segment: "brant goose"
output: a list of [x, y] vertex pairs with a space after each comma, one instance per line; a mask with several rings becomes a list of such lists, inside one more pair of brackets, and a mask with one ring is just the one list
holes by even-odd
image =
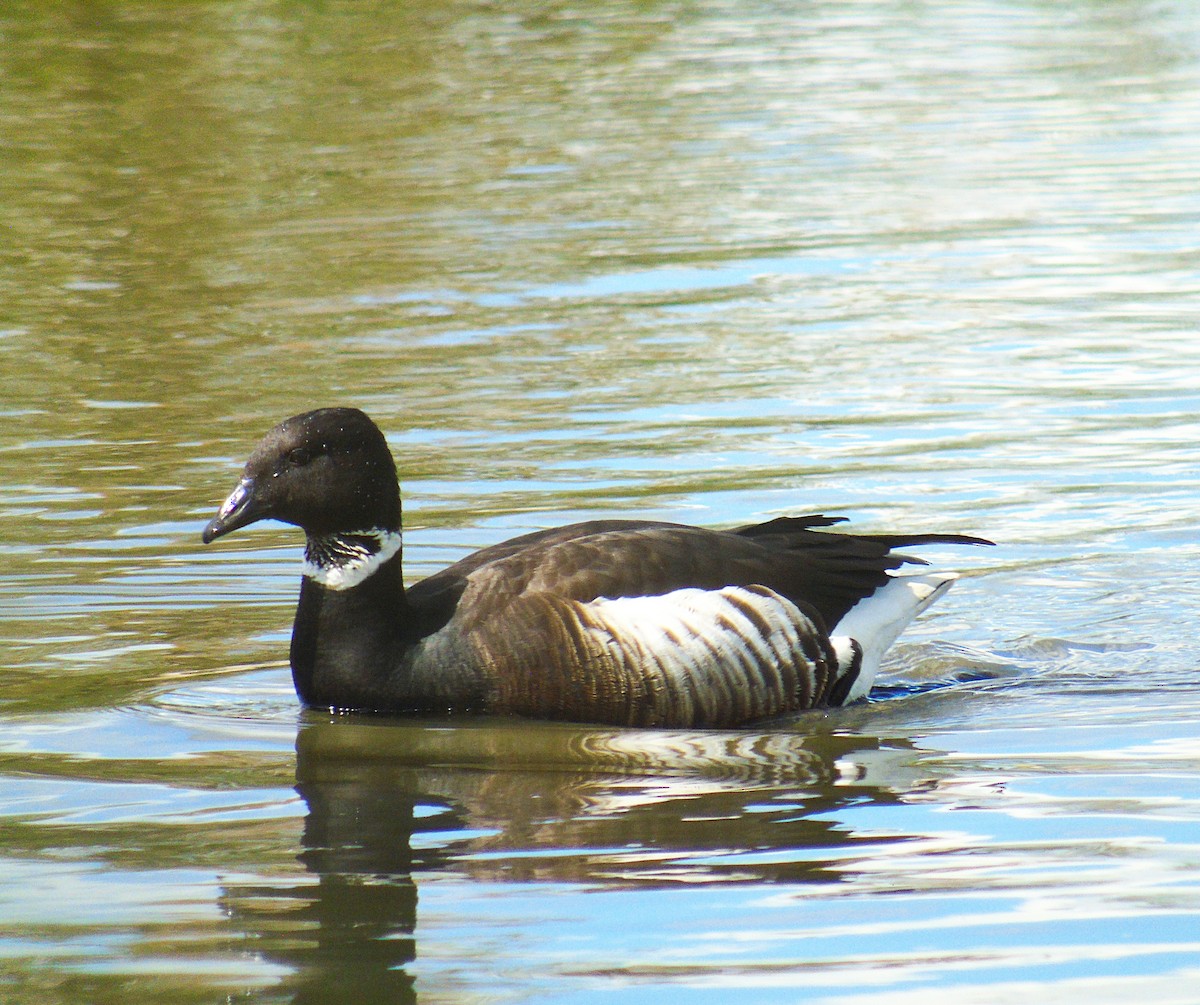
[[268, 517], [296, 525], [307, 534], [303, 577], [289, 654], [296, 688], [302, 703], [319, 708], [397, 712], [469, 711], [628, 726], [733, 726], [801, 710], [846, 704], [868, 693], [883, 653], [909, 621], [951, 586], [955, 573], [894, 575], [903, 564], [926, 564], [892, 549], [933, 543], [991, 544], [980, 538], [952, 534], [850, 535], [821, 530], [844, 519], [816, 515], [784, 517], [726, 532], [637, 519], [598, 520], [531, 533], [479, 551], [406, 589], [401, 574], [401, 503], [394, 461], [382, 432], [361, 410], [330, 407], [292, 417], [270, 431], [250, 456], [238, 485], [203, 531], [204, 543]]

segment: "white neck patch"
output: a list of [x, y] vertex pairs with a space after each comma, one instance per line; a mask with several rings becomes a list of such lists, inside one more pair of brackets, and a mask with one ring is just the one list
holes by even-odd
[[323, 587], [334, 590], [347, 590], [359, 585], [400, 552], [402, 544], [402, 532], [377, 529], [334, 534], [318, 538], [310, 538], [306, 545], [303, 575]]

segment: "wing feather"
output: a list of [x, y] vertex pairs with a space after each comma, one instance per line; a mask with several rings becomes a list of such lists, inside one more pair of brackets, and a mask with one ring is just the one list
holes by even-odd
[[[814, 622], [790, 601], [765, 588], [728, 587], [713, 591], [688, 588], [660, 596], [579, 601], [539, 592], [524, 594], [509, 605], [504, 618], [475, 623], [466, 637], [490, 684], [488, 707], [505, 713], [636, 726], [720, 726], [766, 718], [825, 703], [836, 668], [836, 657]], [[459, 634], [457, 618], [446, 630]]]
[[664, 523], [622, 520], [596, 521], [526, 535], [479, 551], [409, 589], [409, 602], [434, 625], [465, 609], [481, 618], [492, 617], [525, 593], [548, 593], [579, 602], [660, 595], [687, 588], [714, 590], [729, 586], [765, 586], [817, 617], [825, 628], [834, 625], [859, 602], [888, 581], [890, 571], [922, 560], [894, 552], [895, 548], [937, 543], [984, 544], [984, 539], [955, 535], [852, 535], [822, 530], [841, 519], [816, 516], [786, 517], [730, 532]]

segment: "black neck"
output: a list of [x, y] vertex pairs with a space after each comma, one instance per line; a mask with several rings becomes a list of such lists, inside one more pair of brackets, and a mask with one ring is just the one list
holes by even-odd
[[291, 662], [296, 690], [302, 702], [311, 707], [378, 709], [387, 707], [385, 683], [397, 666], [409, 640], [411, 618], [403, 587], [401, 557], [398, 553], [359, 584], [347, 589], [333, 590], [304, 577], [291, 641]]

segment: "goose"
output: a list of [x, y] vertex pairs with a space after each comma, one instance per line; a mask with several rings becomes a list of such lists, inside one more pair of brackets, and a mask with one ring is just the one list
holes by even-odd
[[480, 550], [408, 587], [402, 577], [401, 499], [394, 459], [380, 427], [357, 408], [337, 407], [304, 412], [280, 423], [253, 449], [237, 485], [202, 532], [204, 544], [265, 518], [295, 525], [306, 533], [302, 581], [289, 652], [297, 697], [310, 708], [346, 711], [435, 714], [467, 712], [634, 727], [732, 727], [856, 701], [869, 693], [884, 652], [909, 622], [952, 586], [956, 572], [902, 573], [902, 567], [928, 564], [894, 549], [931, 544], [992, 544], [983, 538], [957, 534], [846, 534], [827, 530], [845, 518], [813, 515], [781, 517], [727, 531], [639, 519], [600, 519], [530, 533]]

